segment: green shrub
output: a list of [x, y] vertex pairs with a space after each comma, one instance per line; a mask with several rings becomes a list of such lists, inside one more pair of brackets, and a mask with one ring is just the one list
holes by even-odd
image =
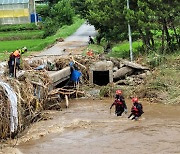
[[43, 21], [44, 21], [46, 17], [47, 17], [49, 13], [49, 9], [50, 9], [48, 5], [39, 5], [37, 6], [36, 7], [36, 13], [40, 16], [41, 16]]
[[[109, 55], [109, 56], [123, 58], [128, 58], [130, 54], [129, 49], [129, 42], [122, 42], [122, 43], [117, 45], [112, 48], [112, 51]], [[134, 56], [140, 53], [140, 49], [142, 45], [142, 41], [135, 41], [135, 43], [134, 41], [132, 45], [133, 47], [133, 56]]]
[[152, 52], [154, 53], [149, 54], [147, 58], [147, 62], [151, 68], [152, 68], [156, 67], [165, 62], [166, 59], [165, 56], [157, 54], [158, 53]]
[[110, 87], [106, 86], [105, 86], [101, 87], [101, 88], [99, 93], [100, 97], [110, 97], [111, 95], [111, 91]]
[[0, 32], [4, 32], [15, 31], [30, 30], [38, 30], [41, 28], [33, 23], [28, 23], [30, 24], [20, 24], [10, 25], [6, 25], [0, 26]]
[[26, 31], [19, 31], [13, 32], [15, 31], [11, 32], [13, 31], [7, 32], [0, 32], [0, 41], [16, 40], [20, 40], [35, 39], [39, 39], [43, 38], [44, 31], [40, 30], [31, 30]]
[[55, 34], [59, 26], [59, 24], [55, 23], [52, 18], [48, 17], [47, 17], [44, 24], [44, 32], [45, 30], [44, 34], [44, 38], [51, 35]]

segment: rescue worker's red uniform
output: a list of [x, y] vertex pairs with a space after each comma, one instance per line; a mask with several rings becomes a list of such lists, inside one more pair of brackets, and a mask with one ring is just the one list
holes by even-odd
[[119, 90], [117, 90], [116, 93], [115, 101], [113, 102], [110, 108], [111, 109], [115, 104], [115, 113], [117, 116], [121, 116], [123, 112], [127, 113], [127, 108], [124, 97], [122, 96], [122, 92]]
[[142, 104], [138, 102], [138, 98], [134, 98], [132, 99], [133, 105], [131, 109], [131, 113], [128, 118], [133, 117], [131, 118], [132, 120], [136, 119], [136, 120], [144, 113], [143, 110]]

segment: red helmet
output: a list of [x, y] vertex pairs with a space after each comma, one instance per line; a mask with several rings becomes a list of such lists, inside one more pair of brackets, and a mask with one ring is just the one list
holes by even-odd
[[118, 95], [122, 94], [122, 91], [120, 90], [116, 90], [116, 94]]
[[132, 101], [133, 103], [138, 102], [138, 98], [137, 97], [133, 97], [135, 98], [132, 98]]

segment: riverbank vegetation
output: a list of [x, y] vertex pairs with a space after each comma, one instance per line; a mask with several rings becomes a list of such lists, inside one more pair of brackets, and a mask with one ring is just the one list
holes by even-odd
[[[179, 20], [180, 14], [179, 1], [166, 1], [160, 0], [156, 1], [152, 0], [144, 1], [140, 0], [130, 1], [128, 9], [127, 4], [124, 0], [117, 1], [113, 0], [112, 1], [104, 0], [100, 1], [92, 0], [72, 0], [72, 5], [74, 6], [76, 13], [80, 14], [84, 18], [91, 24], [95, 26], [96, 30], [99, 32], [95, 39], [96, 43], [106, 51], [108, 46], [109, 49], [106, 55], [116, 57], [130, 59], [128, 39], [128, 24], [130, 25], [132, 34], [133, 50], [133, 55], [134, 61], [138, 62], [147, 66], [151, 69], [152, 74], [143, 85], [140, 85], [136, 88], [132, 92], [141, 97], [146, 97], [155, 101], [153, 102], [173, 103], [179, 103], [179, 84], [180, 86], [179, 79], [179, 61], [180, 33]], [[100, 47], [96, 47], [95, 51], [98, 52]], [[92, 45], [88, 47], [91, 48]]]
[[113, 1], [104, 0], [100, 1], [92, 0], [81, 0], [79, 1], [73, 0], [71, 4], [75, 7], [76, 13], [79, 13], [83, 18], [87, 19], [89, 23], [95, 26], [96, 30], [98, 30], [99, 34], [96, 38], [98, 44], [104, 39], [111, 44], [122, 42], [128, 39], [128, 32], [127, 27], [128, 23], [130, 24], [132, 33], [132, 37], [133, 41], [141, 40], [143, 44], [141, 49], [144, 53], [154, 51], [160, 53], [169, 53], [176, 52], [179, 47], [180, 41], [179, 37], [180, 33], [179, 24], [179, 6], [180, 2], [176, 0], [174, 1], [167, 1], [159, 0], [155, 2], [154, 0], [142, 1], [143, 0], [133, 1], [129, 2], [129, 10], [126, 6], [126, 1], [122, 0], [118, 1], [113, 0]]

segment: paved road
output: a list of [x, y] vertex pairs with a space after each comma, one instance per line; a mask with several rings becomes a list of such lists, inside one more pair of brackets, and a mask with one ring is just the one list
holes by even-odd
[[[89, 35], [94, 36], [98, 33], [95, 30], [94, 26], [89, 25], [85, 23], [74, 33], [74, 34], [68, 37], [63, 41], [65, 42], [60, 42], [56, 44], [52, 47], [44, 50], [36, 56], [51, 56], [55, 55], [59, 56], [63, 54], [70, 54], [66, 51], [72, 50], [71, 51], [78, 48], [82, 47], [87, 46], [88, 39]], [[64, 49], [66, 50], [65, 52], [63, 51]]]

